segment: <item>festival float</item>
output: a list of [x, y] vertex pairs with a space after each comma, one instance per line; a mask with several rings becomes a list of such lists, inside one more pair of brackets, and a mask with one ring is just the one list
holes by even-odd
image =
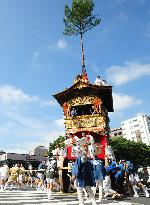
[[98, 158], [104, 160], [107, 143], [107, 139], [109, 138], [109, 121], [108, 112], [113, 112], [112, 86], [108, 85], [101, 85], [91, 84], [88, 79], [87, 73], [84, 67], [81, 74], [76, 76], [72, 86], [59, 93], [53, 95], [62, 108], [64, 115], [64, 120], [66, 135], [66, 144], [67, 152], [66, 157], [70, 160], [74, 160], [79, 154], [79, 144], [85, 150], [90, 158], [93, 147], [96, 147], [97, 153]]
[[[72, 1], [71, 7], [66, 4], [64, 12], [65, 16], [63, 20], [65, 24], [64, 34], [69, 36], [73, 35], [77, 36], [78, 34], [80, 37], [80, 41], [82, 57], [81, 56], [82, 66], [82, 70], [81, 74], [77, 75], [75, 78], [72, 86], [63, 90], [63, 91], [53, 95], [53, 96], [57, 101], [63, 109], [66, 138], [65, 142], [66, 146], [66, 155], [59, 157], [61, 166], [60, 165], [59, 170], [65, 170], [64, 168], [69, 160], [73, 161], [77, 158], [75, 157], [82, 156], [84, 152], [90, 158], [96, 155], [99, 159], [104, 160], [105, 156], [111, 154], [107, 141], [109, 137], [109, 120], [108, 113], [113, 111], [112, 86], [105, 84], [97, 85], [99, 84], [93, 84], [89, 82], [88, 77], [86, 70], [84, 56], [83, 37], [85, 33], [98, 25], [102, 21], [97, 16], [92, 13], [95, 5], [93, 1]], [[65, 171], [60, 172], [61, 177]], [[66, 178], [64, 173], [64, 180], [62, 176], [64, 183]], [[61, 150], [58, 150], [58, 155], [60, 155]], [[66, 183], [64, 187], [67, 187]]]

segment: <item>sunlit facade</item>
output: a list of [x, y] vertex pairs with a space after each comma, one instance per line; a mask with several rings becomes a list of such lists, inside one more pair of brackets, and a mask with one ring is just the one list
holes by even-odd
[[129, 140], [137, 142], [142, 142], [149, 146], [150, 144], [150, 116], [146, 115], [143, 115], [141, 114], [127, 120], [121, 122], [122, 129], [122, 133], [123, 137]]

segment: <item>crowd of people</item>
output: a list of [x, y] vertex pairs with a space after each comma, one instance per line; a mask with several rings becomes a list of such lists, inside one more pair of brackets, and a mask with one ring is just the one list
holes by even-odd
[[[142, 190], [145, 196], [145, 197], [149, 197], [147, 187], [150, 182], [149, 174], [147, 168], [142, 168], [139, 173], [130, 161], [121, 160], [118, 164], [115, 160], [108, 160], [104, 167], [103, 161], [99, 160], [95, 154], [91, 160], [84, 152], [81, 156], [77, 157], [75, 162], [73, 162], [71, 167], [72, 169], [70, 173], [69, 172], [70, 182], [69, 191], [77, 191], [79, 203], [80, 205], [84, 205], [84, 199], [92, 201], [92, 205], [96, 205], [95, 195], [98, 194], [98, 199], [101, 203], [104, 197], [110, 196], [114, 199], [119, 198], [123, 198], [129, 196], [139, 197], [138, 188]], [[37, 189], [37, 191], [43, 191], [47, 192], [48, 199], [50, 200], [54, 199], [52, 193], [55, 186], [55, 191], [61, 191], [61, 188], [58, 176], [59, 168], [58, 170], [57, 158], [51, 157], [39, 164], [38, 169], [33, 168], [31, 163], [26, 170], [23, 164], [17, 164], [10, 168], [6, 165], [1, 165], [0, 170], [0, 183], [1, 191], [11, 190], [15, 187], [21, 190], [26, 186], [26, 187], [30, 186]]]
[[129, 196], [139, 197], [138, 190], [139, 187], [146, 197], [150, 197], [148, 192], [147, 187], [150, 182], [149, 174], [147, 168], [145, 167], [138, 173], [137, 169], [133, 165], [130, 161], [120, 160], [119, 164], [114, 160], [109, 160], [108, 165], [104, 166], [102, 161], [94, 157], [93, 160], [89, 160], [86, 154], [84, 156], [78, 157], [74, 165], [73, 174], [73, 180], [76, 179], [78, 197], [80, 205], [84, 205], [84, 195], [85, 189], [88, 194], [89, 198], [92, 203], [92, 205], [96, 205], [95, 194], [97, 188], [99, 191], [99, 200], [101, 203], [104, 197], [110, 196], [114, 199], [119, 198], [123, 198]]
[[24, 167], [23, 164], [16, 164], [11, 167], [7, 167], [9, 166], [6, 164], [0, 166], [0, 182], [1, 190], [8, 190], [6, 189], [12, 190], [15, 185], [18, 189], [23, 189], [24, 183], [26, 182], [27, 187], [30, 181], [31, 188], [33, 185], [33, 180], [34, 174], [32, 170], [32, 165], [29, 165], [28, 170], [27, 172]]
[[15, 188], [22, 190], [26, 187], [26, 189], [29, 185], [30, 183], [30, 186], [36, 188], [37, 191], [47, 191], [48, 199], [52, 199], [51, 195], [52, 189], [52, 184], [54, 184], [54, 180], [55, 178], [54, 174], [57, 168], [56, 164], [56, 160], [51, 158], [46, 161], [44, 161], [41, 163], [39, 165], [37, 169], [33, 168], [33, 167], [30, 163], [26, 169], [25, 168], [23, 165], [24, 164], [16, 164], [11, 167], [7, 167], [9, 166], [6, 164], [0, 166], [0, 189], [1, 191], [12, 190]]

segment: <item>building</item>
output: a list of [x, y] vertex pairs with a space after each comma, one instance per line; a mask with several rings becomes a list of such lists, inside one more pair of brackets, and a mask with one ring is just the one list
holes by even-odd
[[136, 116], [127, 120], [121, 122], [122, 130], [123, 137], [127, 139], [132, 141], [145, 143], [146, 145], [150, 146], [150, 116], [142, 114], [140, 114]]
[[110, 132], [110, 137], [114, 137], [119, 136], [117, 137], [122, 137], [123, 133], [122, 135], [122, 128], [115, 128], [117, 129], [112, 129]]
[[43, 156], [44, 158], [48, 156], [48, 151], [46, 147], [44, 146], [39, 146], [35, 148], [31, 151], [29, 153], [30, 156], [33, 155], [37, 157], [38, 161], [43, 161]]
[[48, 154], [48, 150], [43, 146], [40, 146], [36, 147], [33, 151], [28, 154], [22, 154], [14, 153], [4, 152], [4, 151], [0, 153], [0, 164], [5, 164], [5, 163], [9, 165], [7, 166], [11, 166], [10, 167], [15, 164], [19, 164], [21, 163], [25, 165], [23, 166], [25, 166], [30, 163], [31, 164], [35, 167], [37, 167], [39, 163], [45, 160], [46, 160]]

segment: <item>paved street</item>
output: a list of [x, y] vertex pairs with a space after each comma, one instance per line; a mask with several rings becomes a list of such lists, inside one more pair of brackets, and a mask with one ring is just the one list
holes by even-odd
[[[75, 194], [68, 193], [70, 194], [65, 194], [55, 193], [54, 195], [55, 199], [51, 201], [48, 200], [45, 192], [38, 192], [35, 190], [25, 190], [21, 191], [17, 190], [12, 190], [14, 191], [0, 191], [0, 204], [5, 205], [35, 205], [33, 204], [46, 205], [50, 204], [55, 205], [78, 205], [77, 195], [74, 193]], [[123, 200], [111, 200], [111, 198], [104, 199], [103, 204], [120, 205], [149, 205], [150, 203], [150, 198], [146, 198], [142, 196], [138, 198], [129, 197]], [[89, 205], [91, 204], [86, 202], [86, 203], [84, 204]], [[98, 205], [101, 204], [97, 202]]]

